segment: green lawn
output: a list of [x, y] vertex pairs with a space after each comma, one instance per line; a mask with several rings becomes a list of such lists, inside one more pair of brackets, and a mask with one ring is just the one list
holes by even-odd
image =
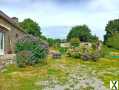
[[[0, 73], [0, 90], [43, 90], [41, 89], [45, 87], [42, 85], [40, 85], [40, 81], [44, 81], [52, 79], [56, 79], [60, 85], [61, 85], [65, 84], [68, 80], [68, 74], [69, 76], [71, 71], [73, 71], [75, 74], [75, 69], [78, 65], [79, 68], [81, 65], [81, 69], [79, 69], [80, 74], [81, 73], [94, 73], [94, 74], [97, 78], [102, 80], [103, 81], [105, 86], [108, 87], [109, 87], [109, 81], [112, 80], [118, 80], [119, 82], [119, 60], [114, 60], [102, 58], [96, 62], [90, 61], [82, 61], [82, 60], [65, 57], [63, 57], [60, 59], [54, 60], [49, 57], [47, 61], [47, 63], [38, 64], [32, 67], [33, 66], [31, 66], [24, 68], [19, 68], [14, 65], [10, 65], [7, 67], [1, 72]], [[89, 74], [91, 75], [93, 74]]]

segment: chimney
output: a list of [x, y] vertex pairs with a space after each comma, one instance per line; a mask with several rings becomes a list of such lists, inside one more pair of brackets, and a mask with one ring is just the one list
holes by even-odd
[[10, 18], [15, 22], [18, 23], [18, 19], [19, 18], [15, 17]]

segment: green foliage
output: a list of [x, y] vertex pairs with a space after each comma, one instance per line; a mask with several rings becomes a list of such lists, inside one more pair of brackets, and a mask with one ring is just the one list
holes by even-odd
[[48, 38], [47, 41], [50, 47], [58, 48], [60, 45], [60, 39], [56, 39]]
[[112, 48], [119, 49], [119, 33], [117, 34], [116, 34], [113, 36], [108, 38], [107, 42], [105, 44], [110, 47]]
[[91, 36], [89, 41], [93, 43], [97, 42], [99, 40], [97, 36], [95, 35], [93, 35]]
[[48, 47], [46, 43], [40, 41], [36, 38], [32, 36], [28, 35], [24, 37], [17, 42], [16, 47], [17, 58], [17, 62], [18, 66], [21, 66], [32, 65], [36, 63], [38, 63], [42, 60], [43, 60], [47, 57], [48, 51]]
[[71, 38], [70, 42], [72, 46], [79, 46], [80, 42], [80, 39], [78, 38]]
[[72, 28], [67, 37], [67, 40], [70, 41], [72, 37], [73, 38], [79, 38], [81, 42], [82, 41], [85, 42], [92, 41], [96, 41], [94, 40], [98, 38], [92, 35], [91, 36], [91, 32], [89, 28], [87, 27], [89, 26], [83, 25], [79, 25], [81, 26], [76, 26]]
[[81, 58], [83, 60], [91, 60], [96, 61], [101, 55], [100, 51], [96, 49], [96, 44], [93, 44], [92, 47], [85, 47], [85, 45], [77, 47], [70, 47], [72, 48], [68, 49], [67, 54], [68, 56], [76, 58]]
[[18, 24], [20, 24], [20, 25], [26, 32], [35, 36], [41, 36], [40, 27], [36, 22], [29, 18], [27, 19], [26, 19]]
[[119, 39], [119, 19], [117, 19], [109, 21], [106, 27], [105, 32], [106, 30], [106, 35], [104, 37], [104, 44], [108, 46], [109, 47], [116, 48], [114, 49], [119, 49], [119, 41], [118, 43]]
[[61, 54], [65, 54], [67, 50], [67, 48], [60, 47], [59, 50], [59, 51]]
[[107, 57], [105, 58], [109, 57], [111, 50], [111, 48], [110, 48], [105, 45], [103, 45], [101, 51], [101, 56], [103, 57]]
[[80, 48], [78, 47], [72, 47], [68, 49], [67, 52], [67, 56], [75, 58], [80, 58], [81, 54], [80, 53]]
[[24, 67], [29, 63], [29, 59], [31, 59], [28, 57], [32, 55], [32, 52], [25, 50], [23, 51], [21, 51], [17, 53], [17, 59], [16, 57], [17, 63], [17, 65], [20, 67]]
[[40, 38], [42, 40], [47, 41], [47, 37], [43, 35], [41, 35]]
[[55, 42], [52, 38], [48, 38], [47, 40], [50, 47], [54, 45], [55, 43]]
[[80, 50], [81, 54], [80, 52], [81, 56], [81, 59], [84, 60], [91, 60], [95, 61], [101, 56], [100, 53], [101, 55], [100, 51], [95, 48], [96, 46], [95, 45], [97, 44], [93, 44], [91, 48], [89, 48], [81, 47]]

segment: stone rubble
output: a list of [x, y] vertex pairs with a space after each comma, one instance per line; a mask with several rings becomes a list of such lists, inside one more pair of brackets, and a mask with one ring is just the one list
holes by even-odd
[[39, 85], [42, 86], [43, 86], [43, 90], [110, 90], [108, 89], [104, 86], [104, 84], [101, 80], [97, 78], [95, 72], [93, 71], [92, 73], [92, 71], [89, 67], [87, 70], [86, 66], [82, 65], [84, 66], [79, 66], [81, 65], [77, 66], [76, 68], [73, 68], [73, 70], [68, 70], [68, 68], [66, 73], [68, 73], [67, 77], [68, 79], [64, 85], [59, 84], [59, 81], [53, 79], [51, 80], [50, 78], [50, 81], [42, 81], [42, 82], [40, 81]]

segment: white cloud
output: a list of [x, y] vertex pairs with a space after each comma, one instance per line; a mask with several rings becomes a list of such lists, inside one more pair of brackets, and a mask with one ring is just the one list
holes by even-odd
[[21, 0], [0, 0], [0, 3], [4, 4], [9, 3], [17, 3], [23, 1]]
[[91, 0], [93, 1], [89, 2], [88, 6], [90, 10], [99, 11], [97, 12], [101, 11], [105, 11], [103, 12], [108, 11], [114, 11], [118, 9], [119, 1], [117, 0]]
[[[63, 1], [62, 3], [54, 3], [54, 0], [33, 0], [0, 0], [0, 8], [4, 11], [9, 15], [12, 16], [16, 16], [22, 20], [25, 18], [31, 18], [38, 22], [42, 27], [55, 26], [72, 26], [82, 24], [87, 24], [92, 30], [94, 35], [96, 32], [96, 36], [97, 35], [102, 39], [103, 37], [105, 26], [108, 21], [112, 19], [119, 18], [119, 11], [118, 7], [119, 3], [119, 0], [91, 0], [87, 2], [85, 1], [87, 0], [82, 0], [83, 3], [86, 3], [82, 5], [78, 3], [66, 3], [66, 2], [62, 5]], [[84, 1], [86, 2], [83, 2]]]

